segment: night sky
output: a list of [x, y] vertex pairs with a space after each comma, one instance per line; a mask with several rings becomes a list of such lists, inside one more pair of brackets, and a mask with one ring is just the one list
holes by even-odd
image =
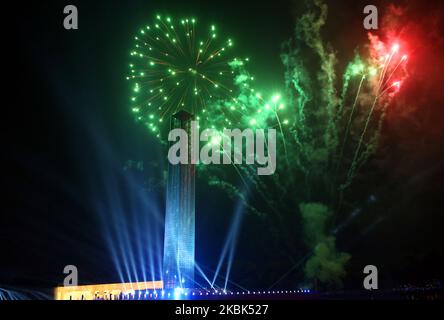
[[[123, 173], [128, 160], [143, 161], [146, 169], [141, 180], [141, 186], [148, 179], [160, 179], [165, 150], [146, 129], [135, 123], [128, 106], [129, 88], [125, 79], [132, 36], [139, 27], [149, 22], [157, 12], [175, 15], [194, 15], [217, 25], [236, 40], [238, 53], [254, 60], [252, 71], [260, 84], [277, 89], [282, 88], [284, 68], [280, 60], [281, 44], [292, 36], [296, 18], [303, 13], [303, 1], [131, 1], [75, 1], [79, 14], [79, 30], [69, 32], [62, 27], [64, 1], [33, 2], [15, 10], [8, 20], [11, 43], [5, 49], [11, 57], [3, 60], [8, 101], [3, 104], [3, 125], [0, 232], [0, 285], [48, 288], [63, 281], [62, 267], [71, 263], [79, 267], [80, 281], [86, 283], [114, 282], [119, 280], [102, 233], [103, 227], [97, 213], [99, 203], [111, 195], [106, 191], [112, 183], [118, 185], [123, 202], [132, 199], [123, 179], [114, 179]], [[338, 247], [352, 254], [345, 280], [346, 288], [361, 287], [363, 266], [370, 264], [379, 266], [382, 287], [444, 278], [444, 228], [442, 186], [444, 175], [444, 99], [443, 82], [444, 16], [442, 4], [422, 1], [401, 1], [405, 22], [405, 36], [410, 43], [412, 60], [409, 80], [395, 107], [389, 112], [380, 148], [360, 175], [353, 190], [357, 206], [363, 213], [338, 236]], [[246, 213], [241, 228], [231, 278], [246, 287], [268, 287], [288, 271], [304, 253], [292, 260], [280, 248], [296, 245], [270, 235], [269, 220]], [[208, 186], [197, 178], [197, 259], [214, 270], [236, 203], [220, 190]], [[362, 27], [362, 9], [369, 1], [328, 1], [330, 13], [323, 35], [336, 48], [340, 67], [353, 56], [354, 49], [366, 41], [366, 31]], [[295, 287], [303, 281], [302, 266], [281, 281], [279, 287]], [[159, 186], [148, 191], [159, 212], [164, 210], [164, 189]], [[377, 1], [382, 17], [389, 13], [389, 1]]]

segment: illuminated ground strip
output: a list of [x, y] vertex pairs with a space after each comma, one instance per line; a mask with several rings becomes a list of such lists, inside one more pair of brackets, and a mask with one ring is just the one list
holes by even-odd
[[[307, 297], [307, 295], [315, 293], [314, 291], [307, 289], [290, 290], [256, 291], [239, 291], [207, 289], [187, 289], [179, 288], [168, 290], [164, 290], [162, 281], [149, 282], [95, 285], [71, 287], [59, 287], [55, 289], [55, 299], [58, 300], [208, 300], [231, 299], [261, 299], [288, 298]], [[135, 290], [130, 288], [140, 288]]]

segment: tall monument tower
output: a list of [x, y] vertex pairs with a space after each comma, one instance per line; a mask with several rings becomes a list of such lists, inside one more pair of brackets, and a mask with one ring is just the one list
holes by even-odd
[[[169, 164], [168, 171], [165, 224], [163, 269], [163, 279], [165, 288], [192, 288], [194, 284], [195, 244], [195, 165], [189, 162], [189, 164], [179, 164], [175, 165]], [[188, 135], [188, 156], [190, 155], [191, 129], [192, 115], [185, 111], [180, 111], [171, 118], [171, 129], [180, 128], [186, 131]]]

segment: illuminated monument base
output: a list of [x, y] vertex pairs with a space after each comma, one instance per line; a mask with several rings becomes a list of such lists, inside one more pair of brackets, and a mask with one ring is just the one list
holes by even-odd
[[[166, 201], [165, 229], [164, 242], [163, 275], [164, 284], [166, 289], [177, 288], [194, 288], [195, 242], [195, 165], [191, 164], [179, 164], [175, 165], [169, 164]], [[171, 118], [171, 129], [179, 128], [185, 130], [190, 138], [191, 135], [191, 127], [192, 115], [184, 111], [180, 111]], [[189, 139], [188, 144], [188, 150], [191, 150], [191, 142]]]

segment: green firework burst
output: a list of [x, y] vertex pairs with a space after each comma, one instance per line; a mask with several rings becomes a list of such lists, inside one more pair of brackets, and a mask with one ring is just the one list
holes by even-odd
[[[208, 119], [212, 115], [208, 111], [208, 102], [220, 99], [229, 99], [233, 96], [235, 72], [229, 64], [236, 60], [233, 54], [233, 41], [229, 38], [222, 38], [217, 32], [216, 26], [211, 25], [207, 28], [199, 29], [197, 20], [193, 18], [186, 18], [178, 20], [169, 17], [157, 15], [153, 24], [143, 27], [134, 38], [134, 47], [130, 54], [129, 74], [127, 78], [131, 84], [131, 109], [137, 120], [142, 121], [155, 134], [160, 137], [163, 124], [169, 124], [168, 118], [180, 110], [186, 110], [202, 120]], [[217, 111], [230, 112], [230, 109]]]

